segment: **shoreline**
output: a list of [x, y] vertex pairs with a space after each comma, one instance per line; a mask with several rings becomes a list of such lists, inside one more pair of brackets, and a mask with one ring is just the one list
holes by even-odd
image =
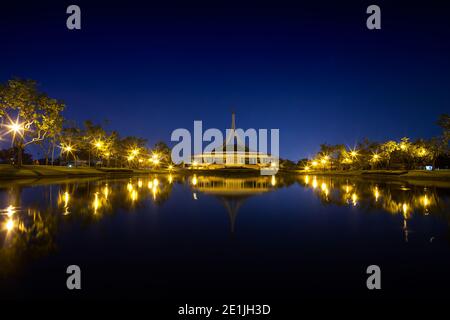
[[[0, 180], [4, 181], [9, 180], [31, 179], [50, 178], [62, 178], [79, 177], [84, 178], [91, 177], [124, 176], [148, 174], [169, 173], [169, 170], [159, 169], [154, 170], [140, 169], [114, 168], [97, 168], [89, 167], [71, 168], [59, 166], [33, 165], [25, 165], [20, 168], [17, 168], [10, 165], [0, 165]], [[178, 170], [172, 170], [173, 174]]]
[[[17, 168], [10, 165], [0, 165], [0, 180], [5, 181], [11, 180], [53, 178], [63, 178], [78, 177], [82, 178], [95, 177], [117, 177], [134, 175], [157, 174], [187, 174], [230, 176], [240, 176], [259, 175], [259, 170], [239, 169], [206, 170], [202, 169], [198, 170], [194, 170], [182, 168], [175, 168], [169, 172], [167, 169], [138, 169], [116, 168], [91, 168], [93, 167], [72, 168], [56, 166], [34, 165], [25, 165], [21, 168]], [[450, 182], [450, 170], [436, 170], [432, 171], [420, 170], [360, 170], [346, 171], [298, 170], [284, 170], [280, 169], [276, 175], [314, 175], [338, 177], [385, 180], [398, 180], [407, 181], [409, 180], [422, 181]]]
[[297, 173], [303, 175], [324, 175], [331, 176], [350, 177], [373, 178], [396, 179], [406, 179], [425, 180], [429, 180], [450, 181], [450, 170], [442, 169], [444, 170], [436, 170], [432, 171], [422, 170], [364, 170], [342, 171], [331, 171], [311, 170], [307, 171], [303, 170], [296, 170]]

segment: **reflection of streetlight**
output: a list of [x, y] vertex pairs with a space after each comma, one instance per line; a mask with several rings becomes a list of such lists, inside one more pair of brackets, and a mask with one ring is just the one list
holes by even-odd
[[374, 193], [375, 201], [377, 202], [380, 195], [379, 190], [377, 186], [375, 186]]
[[14, 207], [11, 205], [9, 205], [6, 210], [6, 213], [8, 217], [12, 217], [15, 211]]
[[358, 198], [356, 193], [353, 193], [352, 196], [352, 201], [354, 207], [355, 205], [356, 207], [357, 203]]
[[9, 218], [5, 224], [5, 229], [9, 232], [13, 230], [15, 226], [15, 225], [14, 221], [10, 218], [10, 220]]

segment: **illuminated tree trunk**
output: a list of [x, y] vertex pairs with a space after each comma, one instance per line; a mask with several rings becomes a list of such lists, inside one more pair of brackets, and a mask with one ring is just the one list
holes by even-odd
[[18, 152], [17, 159], [17, 167], [21, 167], [23, 163], [23, 143], [21, 139], [17, 145]]
[[54, 159], [55, 143], [55, 139], [53, 139], [52, 146], [52, 150], [51, 163], [52, 167], [54, 164]]

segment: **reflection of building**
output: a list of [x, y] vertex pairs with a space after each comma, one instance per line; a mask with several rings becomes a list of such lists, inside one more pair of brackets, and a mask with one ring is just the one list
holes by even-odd
[[235, 121], [235, 114], [233, 111], [232, 118], [231, 128], [222, 146], [221, 150], [213, 150], [212, 152], [197, 154], [193, 156], [193, 163], [194, 167], [213, 169], [233, 167], [240, 167], [257, 169], [270, 166], [275, 161], [269, 154], [255, 151], [248, 148], [243, 141], [244, 137], [240, 137], [236, 130]]
[[235, 178], [207, 177], [196, 177], [194, 188], [195, 189], [203, 193], [212, 195], [221, 200], [229, 215], [230, 221], [231, 232], [234, 232], [235, 222], [239, 209], [246, 199], [259, 194], [270, 191], [274, 184], [270, 177], [261, 177]]

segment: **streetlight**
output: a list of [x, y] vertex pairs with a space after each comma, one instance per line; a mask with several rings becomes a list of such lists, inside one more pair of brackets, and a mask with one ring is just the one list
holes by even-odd
[[25, 130], [25, 125], [22, 121], [22, 123], [19, 122], [19, 117], [17, 117], [16, 121], [9, 119], [10, 123], [7, 125], [4, 126], [9, 129], [6, 133], [12, 133], [12, 142], [16, 141], [15, 140], [16, 135], [19, 134], [22, 138]]

